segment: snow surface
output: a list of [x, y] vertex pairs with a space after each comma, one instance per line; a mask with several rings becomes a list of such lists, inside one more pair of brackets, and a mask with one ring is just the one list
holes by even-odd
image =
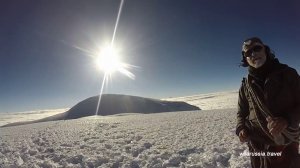
[[[235, 134], [236, 116], [236, 108], [223, 109], [191, 111], [150, 114], [127, 114], [108, 116], [95, 116], [63, 121], [53, 121], [20, 126], [0, 128], [0, 167], [41, 167], [45, 168], [60, 167], [122, 167], [127, 168], [147, 167], [151, 168], [168, 167], [210, 168], [219, 167], [231, 167], [235, 168], [250, 167], [250, 159], [246, 156], [239, 156], [243, 152], [248, 152], [246, 144], [241, 144]], [[225, 102], [226, 93], [217, 94], [210, 98], [210, 108], [217, 102]], [[205, 103], [201, 102], [203, 95], [199, 95], [197, 100], [197, 96], [192, 96], [196, 99], [190, 100], [191, 96], [187, 97], [188, 103], [192, 101], [198, 102], [197, 106], [205, 110], [203, 104], [209, 104], [207, 101]], [[237, 101], [233, 92], [228, 92], [228, 97], [226, 101], [230, 104]], [[220, 108], [220, 104], [214, 107]], [[185, 100], [182, 96], [180, 99]]]

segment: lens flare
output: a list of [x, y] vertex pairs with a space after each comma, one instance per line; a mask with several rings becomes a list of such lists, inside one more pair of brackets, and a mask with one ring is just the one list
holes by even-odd
[[95, 60], [97, 68], [105, 73], [105, 75], [107, 75], [111, 76], [111, 74], [117, 71], [127, 76], [132, 79], [135, 79], [135, 75], [128, 70], [129, 69], [135, 66], [122, 62], [120, 54], [118, 50], [111, 46], [106, 46], [101, 49], [100, 54], [96, 56]]
[[102, 50], [98, 57], [97, 55], [95, 62], [96, 60], [97, 67], [101, 70], [102, 70], [106, 73], [110, 74], [120, 69], [121, 65], [121, 61], [119, 56], [116, 51], [116, 50], [111, 47], [106, 47], [103, 49]]
[[117, 72], [119, 72], [134, 80], [135, 79], [135, 75], [131, 72], [128, 70], [131, 68], [137, 68], [137, 66], [135, 66], [122, 62], [119, 51], [110, 45], [106, 45], [108, 46], [103, 47], [98, 55], [96, 55], [95, 60], [96, 65], [98, 69], [104, 72], [104, 75], [102, 83], [101, 88], [99, 95], [99, 99], [97, 104], [96, 113], [95, 115], [99, 115], [98, 114], [99, 109], [104, 86], [107, 81], [108, 77], [111, 77], [112, 73]]
[[137, 66], [131, 65], [126, 63], [122, 61], [121, 57], [121, 53], [116, 49], [114, 44], [118, 26], [119, 21], [124, 3], [124, 0], [121, 0], [115, 25], [114, 28], [112, 38], [110, 42], [110, 45], [107, 45], [103, 47], [98, 51], [94, 49], [91, 49], [93, 50], [83, 48], [76, 45], [73, 45], [72, 47], [85, 53], [86, 56], [88, 56], [92, 57], [98, 69], [104, 72], [104, 76], [103, 78], [98, 101], [96, 110], [95, 115], [98, 115], [102, 94], [103, 94], [104, 86], [107, 81], [108, 77], [112, 77], [110, 76], [115, 72], [119, 72], [134, 80], [135, 79], [135, 75], [131, 72], [130, 73], [129, 69], [134, 68], [140, 68]]

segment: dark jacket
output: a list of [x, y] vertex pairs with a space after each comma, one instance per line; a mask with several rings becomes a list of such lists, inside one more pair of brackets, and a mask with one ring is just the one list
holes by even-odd
[[[248, 80], [249, 84], [256, 93], [258, 97], [262, 100], [274, 117], [283, 117], [288, 121], [289, 125], [295, 128], [299, 128], [300, 116], [300, 79], [298, 74], [296, 70], [283, 64], [280, 64], [277, 59], [276, 67], [275, 67], [267, 74], [263, 83], [254, 76], [250, 74], [248, 76]], [[263, 123], [265, 127], [267, 123], [265, 118], [261, 115], [255, 115], [254, 109], [259, 111], [259, 108], [251, 103], [249, 103], [249, 96], [246, 89], [244, 85], [240, 86], [239, 94], [237, 120], [236, 134], [238, 135], [241, 130], [245, 129], [250, 132], [250, 137], [251, 139], [251, 134], [262, 137], [266, 142], [266, 143], [271, 140], [267, 138], [269, 137], [264, 137], [257, 122], [257, 118]], [[253, 130], [249, 130], [249, 122]]]

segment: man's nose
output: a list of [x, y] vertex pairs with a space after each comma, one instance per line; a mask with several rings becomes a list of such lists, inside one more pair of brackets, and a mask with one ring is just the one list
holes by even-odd
[[253, 58], [257, 56], [257, 53], [253, 51], [251, 53], [251, 58]]

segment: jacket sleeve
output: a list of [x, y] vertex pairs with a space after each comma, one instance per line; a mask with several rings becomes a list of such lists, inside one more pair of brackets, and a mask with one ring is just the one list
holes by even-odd
[[292, 93], [294, 105], [292, 110], [288, 112], [288, 114], [289, 122], [290, 126], [294, 127], [298, 127], [299, 126], [300, 118], [300, 78], [296, 70], [294, 69], [293, 69], [289, 72], [290, 80], [290, 84], [292, 89]]
[[[246, 117], [249, 115], [249, 106], [248, 101], [246, 97], [245, 92], [244, 85], [242, 84], [239, 90], [238, 105], [237, 118], [236, 135], [239, 135], [239, 133], [242, 129], [246, 129], [245, 124]], [[244, 80], [243, 82], [245, 82]]]

